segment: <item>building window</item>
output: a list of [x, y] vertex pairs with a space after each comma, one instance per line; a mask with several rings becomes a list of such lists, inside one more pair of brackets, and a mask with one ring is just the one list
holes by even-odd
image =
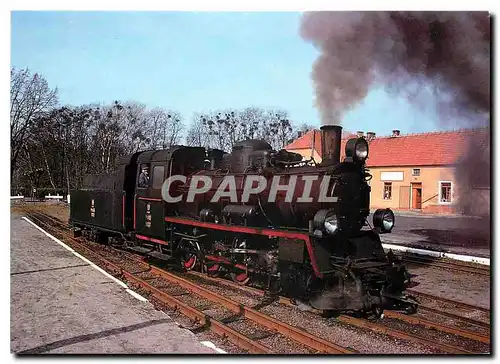
[[439, 198], [441, 203], [451, 203], [452, 199], [452, 183], [450, 182], [444, 182], [440, 181], [439, 184], [440, 184], [439, 189]]
[[391, 200], [392, 196], [392, 182], [384, 182], [384, 190], [383, 199], [386, 200]]
[[418, 168], [414, 168], [412, 171], [412, 176], [420, 176], [420, 169]]
[[155, 166], [153, 170], [153, 189], [161, 189], [162, 185], [164, 181], [164, 166]]

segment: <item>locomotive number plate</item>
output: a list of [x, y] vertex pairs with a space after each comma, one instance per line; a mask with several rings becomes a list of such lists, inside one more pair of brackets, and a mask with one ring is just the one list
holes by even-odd
[[145, 226], [148, 228], [152, 227], [151, 226], [151, 219], [152, 221], [151, 214], [151, 204], [147, 203], [146, 206], [145, 222]]

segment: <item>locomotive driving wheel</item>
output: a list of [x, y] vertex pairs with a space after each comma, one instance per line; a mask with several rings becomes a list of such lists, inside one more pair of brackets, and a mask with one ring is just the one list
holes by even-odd
[[247, 285], [250, 280], [250, 279], [249, 275], [245, 272], [241, 272], [237, 273], [231, 273], [231, 276], [232, 280], [242, 286]]
[[198, 260], [198, 256], [200, 253], [200, 249], [199, 245], [196, 241], [186, 240], [182, 240], [179, 245], [178, 249], [180, 250], [180, 258], [181, 264], [183, 268], [189, 271], [193, 269], [197, 264]]
[[[232, 280], [236, 283], [243, 286], [247, 284], [250, 280], [250, 278], [247, 269], [244, 270], [236, 266], [236, 265], [231, 269], [233, 270], [230, 274]], [[236, 249], [247, 250], [247, 242], [244, 237], [234, 237], [232, 244], [232, 248]], [[241, 265], [247, 264], [245, 262], [247, 255], [245, 254], [237, 254], [236, 262]]]
[[221, 265], [216, 263], [214, 264], [206, 264], [205, 262], [205, 271], [209, 277], [214, 277], [212, 278], [218, 277], [220, 276], [222, 271], [222, 267]]

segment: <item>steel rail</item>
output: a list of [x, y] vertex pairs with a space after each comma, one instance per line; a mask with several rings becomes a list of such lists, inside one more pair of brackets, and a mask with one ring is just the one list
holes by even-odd
[[485, 322], [466, 317], [437, 309], [424, 305], [420, 304], [419, 306], [419, 310], [426, 310], [433, 313], [451, 318], [453, 319], [460, 320], [468, 324], [481, 327], [483, 328], [490, 329], [490, 324]]
[[[195, 293], [211, 301], [221, 304], [230, 310], [268, 328], [286, 332], [288, 337], [303, 344], [304, 333], [308, 334], [313, 339], [311, 348], [320, 351], [329, 350], [326, 345], [333, 344], [320, 338], [316, 338], [309, 334], [272, 318], [257, 311], [237, 303], [197, 285], [190, 281], [172, 274], [140, 260], [144, 264], [148, 265], [150, 270], [154, 273]], [[450, 353], [465, 354], [472, 354], [472, 352], [449, 345], [435, 342], [417, 335], [404, 333], [404, 332], [368, 321], [344, 315], [340, 315], [337, 319], [341, 322], [347, 323], [354, 326], [367, 328], [373, 331], [386, 334], [395, 337], [432, 346]], [[453, 328], [426, 320], [397, 313], [387, 310], [384, 314], [388, 317], [435, 329], [481, 342], [489, 344], [490, 340], [488, 337], [463, 330]], [[212, 278], [195, 272], [190, 272], [206, 279], [215, 280], [221, 283], [256, 293], [261, 296], [265, 293], [255, 288], [238, 286], [230, 282], [226, 282], [216, 278]], [[286, 298], [280, 297], [280, 303], [295, 306]], [[338, 347], [333, 350], [342, 350], [337, 352], [352, 352], [345, 348]], [[456, 315], [462, 319], [466, 318]]]
[[[196, 285], [195, 283], [177, 276], [158, 268], [136, 258], [136, 262], [148, 267], [150, 272], [194, 293], [213, 302], [220, 304], [233, 312], [269, 329], [274, 330], [291, 339], [314, 350], [324, 353], [335, 354], [353, 354], [354, 351], [335, 344], [307, 332], [294, 327], [253, 309], [233, 301], [223, 296]], [[191, 313], [196, 310], [189, 307], [182, 307], [183, 303], [180, 301], [134, 276], [130, 273], [123, 270], [121, 274], [138, 285], [171, 303], [170, 306], [174, 305], [180, 307], [182, 313], [193, 319], [209, 321], [218, 327], [223, 324], [211, 318], [200, 312], [196, 314]], [[91, 250], [95, 256], [99, 254]], [[77, 244], [82, 244], [71, 238]], [[242, 340], [236, 337], [235, 340]], [[90, 249], [84, 246], [84, 249]]]
[[411, 289], [408, 289], [407, 292], [416, 295], [432, 300], [440, 301], [457, 307], [460, 307], [471, 310], [475, 310], [483, 312], [489, 314], [490, 310], [486, 308], [469, 304], [441, 297]]
[[137, 262], [147, 266], [151, 272], [200, 296], [211, 301], [222, 305], [233, 312], [269, 329], [274, 330], [291, 339], [316, 351], [333, 354], [352, 354], [353, 351], [328, 341], [275, 319], [258, 311], [231, 300], [223, 296], [197, 285], [190, 281], [172, 274], [136, 258]]
[[475, 267], [457, 263], [439, 261], [435, 261], [432, 259], [421, 257], [415, 257], [403, 257], [402, 259], [406, 262], [416, 264], [422, 264], [428, 266], [447, 269], [452, 269], [456, 271], [460, 271], [468, 273], [477, 274], [479, 275], [490, 276], [490, 269], [488, 268]]
[[281, 334], [301, 344], [309, 347], [320, 352], [331, 353], [352, 354], [353, 351], [335, 344], [297, 328], [280, 321], [274, 318], [242, 304], [233, 301], [217, 293], [213, 292], [190, 281], [172, 274], [156, 267], [150, 265], [151, 272], [196, 294], [204, 298], [222, 305], [233, 312], [269, 329], [278, 331]]
[[451, 327], [441, 324], [426, 320], [418, 317], [406, 315], [397, 312], [391, 311], [384, 311], [385, 317], [391, 318], [407, 322], [411, 324], [424, 326], [430, 328], [435, 329], [441, 332], [447, 332], [447, 333], [484, 343], [490, 344], [490, 338], [486, 336], [479, 334], [456, 328]]
[[374, 323], [369, 321], [344, 315], [340, 315], [338, 319], [341, 322], [369, 329], [375, 332], [377, 332], [398, 338], [434, 347], [449, 353], [456, 354], [475, 354], [475, 353], [450, 345], [436, 342], [435, 340], [428, 339], [418, 335], [405, 333], [405, 332]]
[[[138, 277], [106, 259], [96, 252], [71, 238], [73, 244], [82, 251], [100, 261], [107, 269], [124, 278], [133, 285], [143, 289], [164, 304], [178, 310], [184, 315], [208, 328], [213, 332], [228, 339], [236, 345], [241, 348], [257, 354], [265, 354], [274, 353], [271, 349], [239, 333], [221, 322], [182, 302], [165, 292], [151, 285]], [[48, 224], [35, 217], [29, 216], [43, 225], [48, 226]]]
[[[474, 353], [451, 345], [438, 343], [436, 341], [425, 338], [418, 335], [405, 333], [401, 331], [376, 323], [363, 319], [356, 318], [345, 315], [341, 315], [337, 317], [338, 321], [354, 326], [368, 329], [372, 331], [385, 334], [393, 337], [423, 344], [437, 348], [449, 353], [462, 354], [474, 354]], [[206, 277], [206, 276], [197, 272], [190, 272], [191, 274], [211, 280], [213, 280], [231, 287], [262, 296], [265, 295], [263, 291], [256, 288], [246, 286], [242, 287], [232, 282], [226, 281], [219, 278]], [[279, 297], [279, 303], [292, 307], [297, 307], [291, 301], [291, 300], [285, 297]], [[312, 311], [321, 314], [320, 310], [311, 309]], [[387, 314], [392, 311], [385, 311], [384, 313], [387, 317]], [[429, 322], [429, 324], [435, 324], [437, 327], [439, 324]], [[446, 328], [452, 330], [454, 328]]]

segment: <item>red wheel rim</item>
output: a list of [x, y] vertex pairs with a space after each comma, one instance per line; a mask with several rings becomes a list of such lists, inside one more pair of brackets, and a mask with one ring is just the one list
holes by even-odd
[[188, 260], [183, 263], [184, 267], [189, 270], [193, 268], [195, 266], [196, 262], [196, 256], [194, 255], [192, 255]]
[[220, 267], [220, 265], [219, 264], [215, 264], [207, 268], [207, 271], [212, 273], [215, 272], [219, 271]]
[[238, 274], [232, 274], [232, 277], [234, 281], [241, 285], [245, 285], [249, 282], [250, 278], [246, 273], [240, 273]]
[[209, 277], [218, 277], [219, 273], [220, 273], [221, 267], [219, 264], [212, 264], [214, 265], [206, 266], [206, 272]]

